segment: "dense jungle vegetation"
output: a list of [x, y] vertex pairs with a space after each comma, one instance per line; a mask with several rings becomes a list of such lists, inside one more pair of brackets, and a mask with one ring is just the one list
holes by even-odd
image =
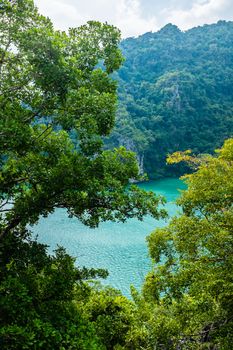
[[67, 33], [54, 30], [51, 20], [40, 15], [31, 0], [2, 0], [0, 6], [0, 220], [0, 349], [5, 350], [110, 350], [197, 349], [232, 350], [233, 322], [233, 228], [233, 139], [228, 139], [214, 156], [209, 155], [195, 156], [190, 151], [174, 153], [167, 161], [171, 164], [186, 161], [193, 169], [193, 173], [185, 177], [188, 187], [177, 202], [182, 210], [180, 216], [173, 218], [167, 227], [155, 231], [148, 238], [149, 250], [154, 266], [144, 282], [142, 293], [132, 288], [132, 300], [128, 300], [117, 291], [109, 287], [103, 287], [94, 281], [96, 277], [106, 277], [107, 270], [80, 268], [77, 262], [60, 247], [52, 256], [47, 253], [47, 247], [32, 239], [28, 227], [36, 223], [41, 215], [46, 217], [57, 208], [66, 208], [70, 216], [74, 216], [87, 225], [94, 227], [101, 221], [110, 220], [123, 221], [134, 216], [140, 219], [148, 213], [156, 218], [163, 218], [167, 215], [161, 207], [162, 199], [129, 183], [131, 178], [140, 179], [135, 154], [122, 148], [104, 151], [103, 139], [113, 128], [116, 109], [116, 83], [110, 76], [122, 64], [122, 56], [119, 49], [120, 33], [115, 27], [97, 22], [89, 22], [80, 28], [72, 29]]
[[206, 25], [182, 32], [175, 25], [169, 24], [156, 33], [149, 32], [137, 38], [129, 38], [121, 41], [121, 47], [125, 60], [118, 74], [120, 100], [116, 126], [107, 145], [123, 145], [136, 152], [142, 165], [151, 178], [166, 176], [175, 176], [183, 173], [184, 169], [176, 166], [170, 168], [166, 164], [166, 158], [168, 154], [181, 150], [192, 149], [195, 154], [204, 153], [213, 153], [214, 149], [221, 146], [224, 140], [233, 135], [233, 40], [233, 22], [220, 21], [216, 24]]

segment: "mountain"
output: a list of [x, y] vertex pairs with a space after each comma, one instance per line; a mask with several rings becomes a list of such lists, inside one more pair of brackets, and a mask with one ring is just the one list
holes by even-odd
[[121, 144], [137, 153], [141, 168], [148, 173], [151, 178], [167, 176], [176, 176], [183, 172], [181, 168], [167, 166], [165, 161], [167, 154], [180, 150], [191, 149], [195, 154], [204, 153], [212, 153], [214, 149], [220, 147], [225, 139], [233, 135], [233, 22], [219, 21], [218, 23], [194, 28], [183, 32], [175, 25], [169, 24], [156, 33], [149, 32], [136, 38], [129, 38], [121, 41], [121, 48], [125, 58], [124, 64], [116, 76], [119, 82], [119, 104], [115, 128], [111, 136], [106, 142], [109, 148]]

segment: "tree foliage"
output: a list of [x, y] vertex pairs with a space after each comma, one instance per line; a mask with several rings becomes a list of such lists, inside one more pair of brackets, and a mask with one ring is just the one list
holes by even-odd
[[[157, 204], [160, 201], [150, 194], [143, 193], [134, 187], [130, 187], [125, 191], [130, 178], [138, 178], [138, 167], [134, 155], [123, 148], [103, 152], [102, 137], [108, 134], [113, 126], [116, 107], [116, 84], [108, 75], [121, 65], [122, 59], [118, 46], [120, 35], [117, 29], [109, 25], [91, 21], [79, 28], [71, 28], [68, 33], [55, 31], [49, 19], [39, 15], [32, 1], [4, 1], [1, 10], [0, 83], [1, 175], [1, 223], [2, 235], [17, 227], [37, 222], [39, 215], [48, 215], [57, 207], [67, 208], [70, 215], [74, 215], [84, 222], [94, 227], [102, 220], [123, 220], [127, 217], [137, 216], [142, 217], [147, 211], [158, 217]], [[100, 62], [103, 68], [99, 68]]]
[[1, 349], [87, 349], [104, 349], [96, 334], [94, 327], [78, 306], [73, 302], [77, 291], [85, 297], [86, 291], [84, 280], [98, 276], [105, 277], [105, 271], [81, 269], [74, 266], [74, 259], [67, 255], [62, 248], [57, 249], [54, 256], [49, 256], [46, 251], [46, 247], [30, 239], [28, 233], [18, 235], [15, 231], [4, 238], [1, 244], [1, 251], [0, 260], [1, 264], [0, 309], [0, 341]]
[[[151, 327], [150, 335], [158, 349], [213, 349], [230, 350], [232, 346], [233, 322], [232, 318], [233, 298], [232, 290], [233, 284], [232, 276], [233, 266], [233, 214], [232, 210], [233, 194], [232, 178], [233, 174], [233, 139], [228, 139], [221, 150], [217, 150], [217, 157], [206, 156], [200, 162], [197, 172], [184, 177], [188, 187], [182, 194], [177, 203], [181, 206], [182, 212], [180, 216], [173, 218], [168, 226], [154, 231], [148, 238], [150, 254], [155, 265], [153, 270], [148, 274], [144, 286], [142, 306], [149, 312], [145, 317], [147, 327]], [[181, 161], [179, 154], [176, 161]], [[187, 154], [182, 160], [186, 161]]]
[[[138, 178], [138, 167], [135, 155], [122, 147], [111, 151], [104, 151], [102, 138], [109, 134], [114, 124], [116, 105], [116, 84], [109, 75], [121, 65], [122, 57], [119, 48], [120, 33], [115, 27], [92, 21], [78, 28], [71, 28], [68, 33], [54, 30], [51, 20], [40, 15], [31, 0], [2, 0], [0, 7], [0, 277], [0, 349], [15, 349], [99, 349], [111, 348], [122, 342], [127, 329], [125, 316], [117, 315], [121, 302], [112, 297], [103, 302], [110, 305], [109, 314], [101, 309], [94, 311], [94, 303], [89, 312], [84, 307], [94, 290], [84, 280], [100, 276], [106, 277], [106, 271], [78, 268], [71, 257], [61, 248], [56, 251], [54, 256], [49, 256], [44, 246], [31, 240], [27, 227], [36, 223], [41, 215], [46, 216], [59, 207], [66, 208], [70, 216], [75, 216], [88, 226], [95, 227], [102, 220], [125, 220], [131, 217], [141, 218], [149, 212], [156, 217], [165, 216], [164, 212], [157, 209], [160, 199], [129, 184], [129, 180]], [[123, 335], [118, 337], [116, 332], [108, 340], [107, 323], [116, 309], [116, 322]]]

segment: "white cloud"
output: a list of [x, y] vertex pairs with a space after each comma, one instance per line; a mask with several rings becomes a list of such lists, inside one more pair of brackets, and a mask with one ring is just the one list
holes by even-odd
[[56, 29], [66, 30], [70, 27], [75, 27], [85, 23], [88, 19], [85, 12], [81, 12], [74, 2], [73, 4], [63, 0], [35, 0], [35, 4], [36, 4], [41, 14], [49, 17], [52, 21]]
[[196, 0], [192, 5], [192, 7], [188, 10], [169, 8], [163, 10], [163, 15], [167, 21], [175, 24], [179, 26], [183, 30], [191, 28], [199, 25], [212, 23], [217, 21], [221, 19], [232, 19], [233, 15], [233, 7], [231, 1], [233, 0]]
[[140, 0], [85, 0], [40, 0], [34, 0], [41, 13], [51, 18], [56, 29], [66, 30], [70, 27], [76, 27], [81, 25], [90, 20], [98, 20], [103, 22], [107, 22], [116, 26], [121, 30], [123, 37], [136, 36], [151, 30], [156, 31], [158, 27], [155, 17], [143, 18], [140, 4]]
[[177, 25], [184, 30], [199, 25], [216, 22], [220, 19], [233, 20], [233, 7], [232, 0], [165, 0], [161, 1], [157, 0], [35, 0], [36, 5], [38, 6], [41, 13], [51, 18], [56, 28], [65, 30], [71, 27], [76, 27], [85, 23], [89, 20], [97, 20], [117, 26], [122, 32], [122, 37], [137, 36], [148, 31], [155, 31], [170, 22]]
[[116, 24], [122, 31], [123, 37], [135, 36], [150, 31], [154, 31], [158, 29], [157, 21], [155, 17], [143, 18], [139, 0], [119, 0], [117, 7], [116, 20]]

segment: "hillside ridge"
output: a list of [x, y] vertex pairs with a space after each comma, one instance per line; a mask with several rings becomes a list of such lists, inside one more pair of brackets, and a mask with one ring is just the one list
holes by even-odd
[[214, 149], [221, 147], [225, 139], [231, 137], [233, 132], [233, 21], [218, 21], [217, 23], [196, 27], [183, 32], [176, 25], [168, 24], [155, 33], [149, 32], [135, 38], [129, 38], [122, 41], [120, 45], [126, 60], [116, 76], [119, 83], [119, 104], [115, 128], [107, 143], [107, 147], [114, 147], [122, 144], [137, 153], [141, 168], [148, 173], [151, 178], [180, 175], [183, 171], [182, 166], [166, 166], [166, 155], [179, 150], [192, 149], [195, 154], [204, 153], [212, 153]]

